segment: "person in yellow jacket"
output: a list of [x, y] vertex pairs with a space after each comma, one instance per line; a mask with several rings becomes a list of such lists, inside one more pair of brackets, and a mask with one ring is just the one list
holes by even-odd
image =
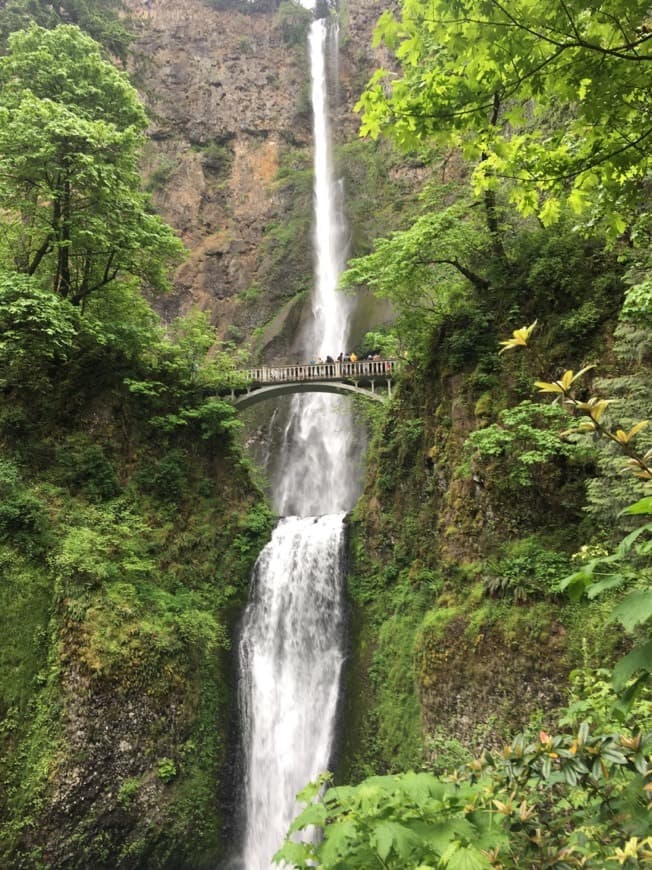
[[357, 362], [358, 358], [355, 352], [351, 352], [350, 357], [351, 364]]

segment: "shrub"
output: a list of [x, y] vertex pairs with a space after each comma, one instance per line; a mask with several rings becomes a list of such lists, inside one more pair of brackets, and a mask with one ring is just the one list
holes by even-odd
[[165, 757], [159, 761], [157, 769], [157, 775], [164, 783], [168, 783], [174, 779], [177, 775], [177, 769], [175, 763], [172, 759]]
[[173, 175], [177, 168], [177, 161], [166, 156], [162, 156], [158, 165], [152, 172], [147, 179], [145, 187], [147, 191], [151, 193], [162, 190], [166, 185]]
[[140, 783], [138, 779], [129, 779], [123, 782], [118, 791], [117, 800], [118, 804], [124, 808], [129, 807], [133, 802], [137, 794], [140, 787]]
[[570, 557], [566, 554], [553, 551], [534, 536], [505, 546], [502, 556], [487, 562], [487, 573], [484, 578], [484, 587], [487, 594], [498, 597], [509, 597], [518, 602], [534, 599], [547, 599], [559, 594], [559, 580], [569, 571]]
[[38, 387], [45, 388], [44, 374], [51, 364], [65, 360], [72, 353], [78, 329], [78, 313], [69, 301], [41, 287], [33, 277], [12, 272], [0, 272], [0, 385]]
[[545, 464], [560, 459], [586, 460], [588, 456], [587, 448], [561, 439], [559, 434], [569, 423], [569, 416], [559, 405], [545, 405], [525, 400], [515, 407], [501, 412], [497, 423], [472, 433], [465, 443], [465, 450], [477, 464], [486, 466], [491, 460], [505, 466], [495, 477], [513, 487], [530, 487], [534, 482], [537, 471]]
[[47, 516], [43, 504], [24, 486], [17, 466], [9, 460], [2, 459], [0, 463], [0, 541], [10, 542], [28, 553], [42, 549], [44, 542], [44, 535], [48, 526]]
[[90, 501], [100, 502], [113, 498], [119, 494], [120, 488], [115, 469], [100, 445], [80, 439], [76, 443], [72, 441], [67, 442], [59, 451], [57, 458], [62, 470], [62, 482], [70, 488], [73, 493], [83, 491]]
[[172, 449], [165, 454], [157, 461], [153, 461], [140, 470], [136, 476], [138, 482], [144, 490], [167, 502], [178, 502], [183, 496], [188, 486], [188, 476], [189, 458], [186, 451], [179, 449]]
[[[226, 173], [229, 169], [233, 161], [233, 151], [228, 145], [215, 141], [211, 141], [202, 151], [202, 163], [205, 168], [216, 173]], [[251, 47], [250, 45], [247, 53], [250, 53]]]

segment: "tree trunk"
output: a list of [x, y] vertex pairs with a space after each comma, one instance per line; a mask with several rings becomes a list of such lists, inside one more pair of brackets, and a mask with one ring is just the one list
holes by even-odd
[[[498, 217], [496, 197], [495, 191], [491, 190], [487, 190], [484, 194], [484, 202], [487, 225], [490, 233], [492, 244], [492, 251], [495, 257], [500, 261], [505, 264], [507, 263], [507, 258], [503, 244]], [[500, 108], [500, 97], [498, 93], [494, 93], [492, 113], [490, 119], [490, 126], [495, 127], [498, 120]], [[488, 156], [484, 151], [481, 156], [481, 162], [486, 160]]]

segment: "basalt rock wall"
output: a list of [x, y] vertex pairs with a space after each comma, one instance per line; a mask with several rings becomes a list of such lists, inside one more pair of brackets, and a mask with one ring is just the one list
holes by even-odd
[[[137, 38], [134, 43], [130, 71], [152, 118], [142, 170], [158, 211], [175, 227], [190, 251], [187, 260], [176, 272], [173, 293], [155, 303], [166, 320], [195, 306], [209, 311], [221, 335], [239, 343], [300, 299], [312, 280], [311, 227], [311, 143], [310, 78], [305, 40], [312, 15], [296, 3], [212, 3], [207, 0], [129, 0], [128, 6], [136, 21]], [[371, 46], [371, 32], [384, 4], [365, 0], [350, 0], [342, 6], [342, 53], [333, 75], [337, 79], [336, 136], [345, 140], [357, 137], [357, 120], [352, 109], [363, 85], [380, 58]], [[287, 340], [274, 341], [270, 353], [287, 353]], [[258, 346], [277, 339], [278, 329], [272, 325]], [[296, 322], [296, 317], [281, 316], [281, 324]], [[356, 190], [349, 189], [346, 196], [355, 198]]]

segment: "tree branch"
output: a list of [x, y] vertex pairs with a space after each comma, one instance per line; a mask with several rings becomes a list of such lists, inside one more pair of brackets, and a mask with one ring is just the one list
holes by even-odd
[[634, 140], [627, 140], [627, 143], [621, 147], [590, 161], [571, 171], [554, 175], [529, 176], [529, 177], [496, 173], [496, 177], [518, 181], [522, 183], [537, 183], [543, 181], [562, 181], [574, 179], [583, 172], [598, 166], [623, 153], [630, 149], [634, 149], [638, 150], [638, 145], [652, 134], [652, 126]]
[[98, 282], [89, 287], [86, 279], [71, 300], [73, 304], [77, 305], [93, 293], [108, 285], [116, 279], [120, 271], [120, 266], [112, 267], [117, 252], [114, 249], [110, 254], [106, 264], [102, 278]]
[[43, 243], [37, 251], [27, 269], [27, 275], [33, 276], [44, 256], [50, 251], [53, 239], [52, 234], [49, 234], [46, 238]]
[[[638, 39], [626, 42], [614, 48], [610, 48], [586, 41], [579, 36], [574, 39], [562, 39], [551, 36], [527, 26], [512, 15], [496, 0], [490, 0], [509, 20], [503, 21], [466, 17], [455, 19], [437, 19], [424, 17], [422, 21], [443, 25], [451, 25], [467, 23], [499, 28], [512, 28], [524, 31], [539, 40], [544, 41], [557, 47], [563, 51], [569, 48], [582, 48], [606, 55], [614, 56], [622, 60], [635, 61], [652, 61], [652, 55], [633, 53], [652, 38], [652, 33], [648, 33]], [[552, 28], [546, 28], [551, 32], [556, 33]]]
[[491, 287], [487, 280], [459, 262], [457, 259], [438, 258], [427, 261], [431, 265], [436, 265], [440, 264], [451, 265], [472, 283], [478, 290], [485, 291]]

